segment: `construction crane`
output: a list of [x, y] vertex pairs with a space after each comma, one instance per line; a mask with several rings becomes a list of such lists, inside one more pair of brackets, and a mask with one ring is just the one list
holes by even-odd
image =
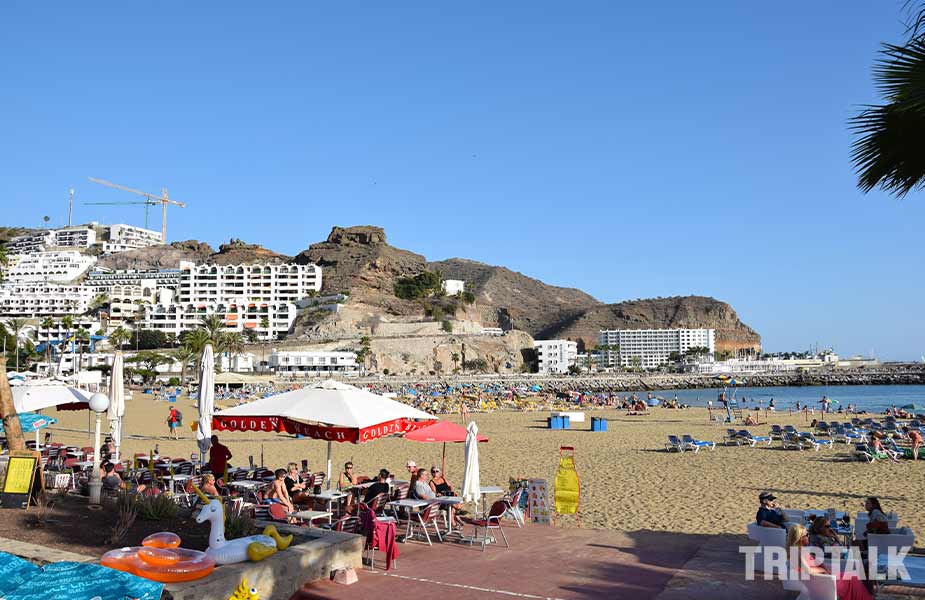
[[144, 225], [147, 230], [149, 227], [149, 207], [159, 205], [159, 202], [144, 200], [146, 201], [133, 201], [111, 202], [85, 202], [84, 205], [145, 205], [145, 212]]
[[[111, 204], [135, 204], [156, 205], [160, 204], [162, 208], [162, 243], [167, 244], [166, 228], [167, 220], [167, 207], [169, 203], [184, 208], [186, 204], [169, 198], [167, 188], [162, 188], [160, 196], [144, 192], [105, 180], [89, 177], [89, 181], [109, 187], [125, 191], [143, 196], [147, 200], [134, 203], [128, 202]], [[146, 221], [147, 219], [147, 205], [146, 207]]]

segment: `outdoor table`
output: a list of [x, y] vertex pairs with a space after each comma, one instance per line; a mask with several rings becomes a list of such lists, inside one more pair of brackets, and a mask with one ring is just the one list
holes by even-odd
[[241, 492], [255, 494], [257, 490], [266, 485], [265, 482], [249, 480], [235, 480], [237, 481], [232, 481], [226, 484], [227, 487], [236, 488]]
[[179, 483], [184, 484], [192, 477], [189, 475], [175, 474], [177, 475], [166, 476], [161, 479], [170, 483], [170, 489], [171, 493], [176, 493], [176, 484]]
[[486, 507], [486, 500], [485, 496], [489, 494], [502, 494], [506, 491], [497, 486], [480, 486], [480, 493], [482, 497], [482, 511], [483, 515], [487, 514]]
[[[906, 555], [903, 564], [911, 577], [907, 580], [887, 580], [882, 583], [882, 586], [887, 586], [894, 585], [918, 588], [925, 588], [925, 556]], [[878, 556], [878, 572], [886, 574], [887, 570], [887, 556], [882, 554]]]
[[92, 468], [93, 465], [93, 461], [80, 461], [72, 464], [80, 470], [86, 470]]
[[[438, 496], [434, 501], [442, 505], [454, 506], [463, 503], [463, 498], [456, 496]], [[447, 534], [453, 533], [453, 524], [454, 518], [447, 518], [448, 526]]]
[[333, 512], [333, 502], [339, 502], [348, 496], [348, 493], [331, 490], [326, 491], [323, 491], [317, 494], [309, 494], [309, 497], [325, 501], [327, 505], [327, 511]]
[[397, 509], [404, 508], [409, 511], [409, 518], [407, 524], [405, 538], [406, 539], [410, 536], [411, 524], [411, 513], [416, 513], [422, 508], [428, 505], [429, 501], [414, 499], [403, 499], [401, 500], [393, 501], [386, 503], [385, 507], [391, 507], [397, 514]]
[[330, 522], [333, 513], [326, 511], [319, 511], [307, 510], [305, 511], [299, 511], [291, 513], [289, 516], [304, 521], [308, 522], [309, 526], [312, 526], [312, 521], [323, 518], [327, 518]]

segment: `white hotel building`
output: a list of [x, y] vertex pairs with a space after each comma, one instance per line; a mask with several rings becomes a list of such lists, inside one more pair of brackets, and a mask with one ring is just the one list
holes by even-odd
[[124, 224], [101, 225], [95, 222], [85, 225], [43, 230], [13, 238], [6, 246], [9, 254], [29, 254], [57, 248], [88, 248], [100, 245], [103, 255], [161, 244], [161, 232]]
[[76, 251], [62, 251], [60, 252], [39, 252], [31, 254], [16, 255], [13, 261], [13, 265], [6, 274], [7, 281], [19, 283], [36, 282], [50, 282], [65, 283], [73, 281], [82, 275], [97, 262], [94, 256], [86, 256]]
[[575, 365], [578, 353], [577, 350], [577, 343], [567, 340], [535, 340], [534, 345], [537, 354], [538, 364], [538, 372], [545, 374], [560, 374], [567, 373], [570, 367]]
[[5, 284], [0, 289], [0, 318], [27, 318], [62, 317], [66, 315], [74, 315], [86, 313], [95, 295], [90, 288], [74, 284], [60, 284], [33, 282], [14, 282]]
[[359, 370], [355, 352], [325, 351], [280, 351], [274, 350], [269, 357], [268, 364], [269, 368], [277, 373], [294, 377], [320, 376], [338, 374], [346, 375], [357, 374]]
[[637, 330], [602, 330], [599, 334], [599, 348], [607, 347], [611, 349], [601, 351], [602, 361], [605, 366], [639, 366], [643, 368], [654, 368], [668, 363], [671, 353], [683, 354], [693, 347], [706, 347], [711, 355], [715, 350], [715, 329], [639, 329]]
[[177, 338], [184, 332], [192, 330], [200, 326], [203, 318], [214, 313], [223, 319], [227, 331], [254, 332], [259, 339], [266, 340], [277, 339], [286, 335], [294, 323], [298, 310], [293, 302], [262, 303], [212, 302], [209, 303], [181, 303], [157, 304], [145, 306], [140, 328], [162, 331], [169, 336]]
[[288, 264], [275, 265], [265, 264], [230, 265], [198, 265], [185, 261], [180, 262], [180, 280], [177, 297], [178, 303], [215, 303], [235, 301], [274, 303], [295, 302], [320, 291], [322, 283], [321, 268], [313, 264], [304, 265]]

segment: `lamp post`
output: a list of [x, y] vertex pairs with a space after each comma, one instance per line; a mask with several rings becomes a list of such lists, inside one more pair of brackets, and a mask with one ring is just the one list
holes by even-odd
[[92, 411], [96, 413], [96, 418], [94, 450], [93, 468], [89, 484], [89, 504], [98, 506], [101, 502], [101, 492], [102, 484], [100, 476], [100, 457], [101, 453], [100, 432], [102, 414], [108, 410], [110, 400], [107, 395], [98, 392], [92, 395], [89, 400], [89, 406]]

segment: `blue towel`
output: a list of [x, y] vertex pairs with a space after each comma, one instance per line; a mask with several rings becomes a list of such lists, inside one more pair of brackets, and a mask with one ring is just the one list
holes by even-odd
[[72, 600], [124, 600], [128, 599], [159, 600], [163, 589], [163, 584], [138, 577], [129, 573], [118, 571], [99, 565], [69, 562], [52, 563], [41, 568], [10, 554], [0, 553], [0, 597], [4, 600], [57, 600], [66, 598]]

